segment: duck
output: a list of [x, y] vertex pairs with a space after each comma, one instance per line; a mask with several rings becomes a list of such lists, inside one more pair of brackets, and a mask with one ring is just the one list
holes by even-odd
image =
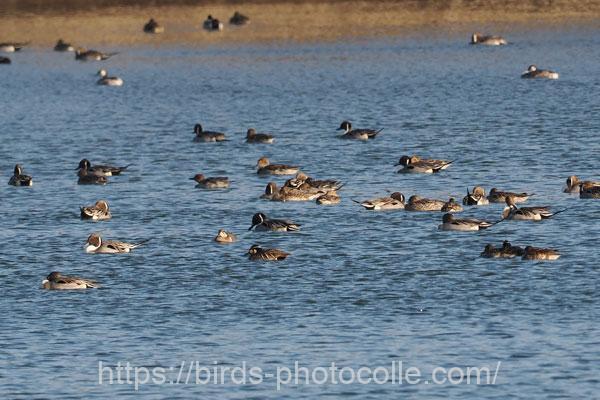
[[64, 275], [57, 271], [52, 271], [42, 282], [41, 286], [43, 289], [56, 290], [75, 290], [93, 288], [97, 288], [100, 286], [93, 280], [85, 279], [74, 276], [70, 276]]
[[156, 34], [164, 33], [164, 27], [162, 26], [156, 21], [152, 18], [144, 25], [143, 30], [145, 33]]
[[111, 219], [112, 216], [110, 210], [108, 202], [105, 200], [98, 200], [94, 205], [90, 206], [84, 206], [80, 207], [80, 213], [81, 219], [88, 219], [96, 221], [107, 220]]
[[252, 224], [248, 230], [263, 231], [284, 232], [288, 232], [299, 231], [301, 225], [292, 222], [287, 220], [277, 219], [270, 219], [263, 213], [254, 213], [252, 220]]
[[78, 184], [83, 185], [104, 185], [108, 183], [108, 178], [103, 175], [99, 175], [92, 173], [88, 171], [87, 167], [79, 168], [78, 175]]
[[579, 195], [581, 199], [600, 199], [600, 183], [596, 182], [585, 182], [580, 185], [580, 191]]
[[600, 186], [600, 182], [585, 180], [587, 181], [581, 181], [577, 176], [573, 175], [566, 179], [566, 188], [562, 191], [565, 193], [580, 193], [580, 189], [581, 185], [594, 186]]
[[228, 177], [206, 177], [202, 174], [197, 174], [189, 179], [196, 181], [197, 183], [196, 187], [199, 188], [213, 189], [228, 188], [229, 186], [229, 181]]
[[408, 211], [442, 211], [445, 205], [451, 201], [446, 202], [442, 200], [434, 199], [423, 198], [417, 195], [414, 195], [409, 198], [408, 202], [404, 208]]
[[11, 62], [10, 58], [6, 57], [0, 56], [0, 64], [11, 64]]
[[479, 186], [475, 186], [470, 192], [468, 187], [467, 190], [467, 194], [462, 201], [463, 205], [473, 206], [474, 205], [489, 205], [489, 201], [485, 194], [485, 190]]
[[257, 162], [256, 166], [257, 170], [257, 174], [262, 175], [296, 175], [299, 171], [299, 167], [281, 164], [270, 164], [269, 159], [265, 157], [261, 157]]
[[94, 50], [87, 50], [83, 48], [78, 48], [75, 52], [75, 59], [81, 61], [104, 61], [119, 53], [104, 53]]
[[312, 178], [304, 173], [300, 171], [296, 175], [295, 177], [288, 180], [283, 186], [287, 188], [294, 188], [302, 190], [309, 190], [313, 189], [320, 190], [331, 190], [335, 191], [339, 190], [344, 186], [342, 182], [338, 180], [334, 179], [330, 179], [318, 180]]
[[249, 254], [249, 259], [253, 261], [281, 261], [286, 259], [290, 254], [281, 250], [277, 249], [262, 249], [259, 245], [255, 244], [248, 250], [247, 254]]
[[340, 126], [337, 130], [343, 130], [344, 134], [339, 137], [346, 139], [361, 140], [365, 141], [370, 139], [374, 139], [384, 128], [378, 130], [370, 129], [352, 129], [352, 124], [348, 121], [343, 121]]
[[463, 207], [458, 203], [457, 203], [455, 199], [451, 197], [443, 206], [440, 211], [445, 212], [451, 212], [449, 213], [455, 212], [459, 212], [463, 211]]
[[86, 169], [87, 173], [92, 175], [105, 176], [114, 176], [119, 175], [127, 169], [131, 165], [121, 166], [121, 167], [109, 165], [96, 165], [92, 166], [89, 160], [84, 158], [80, 161], [78, 166], [76, 170]]
[[128, 253], [132, 250], [141, 246], [149, 241], [148, 239], [135, 243], [129, 243], [112, 240], [103, 240], [100, 234], [96, 233], [92, 233], [87, 239], [84, 248], [86, 253], [105, 254]]
[[229, 23], [233, 25], [239, 25], [237, 26], [244, 25], [248, 23], [249, 23], [249, 17], [240, 13], [236, 10], [233, 15], [229, 20]]
[[566, 209], [560, 210], [556, 212], [551, 212], [549, 206], [525, 207], [517, 207], [512, 196], [506, 196], [506, 205], [507, 205], [503, 211], [503, 219], [512, 220], [518, 220], [539, 221], [544, 219], [548, 219], [562, 212], [566, 211]]
[[530, 65], [526, 72], [522, 73], [521, 78], [542, 78], [554, 80], [559, 79], [559, 73], [549, 70], [538, 69], [536, 65]]
[[433, 159], [422, 159], [416, 155], [410, 156], [403, 155], [395, 166], [400, 166], [404, 167], [397, 171], [399, 173], [425, 173], [429, 174], [433, 173], [437, 173], [449, 167], [454, 161], [450, 161]]
[[486, 245], [483, 252], [479, 255], [482, 257], [491, 258], [513, 258], [518, 256], [520, 257], [524, 254], [524, 250], [520, 247], [511, 245], [511, 243], [505, 240], [501, 248], [497, 248], [490, 244]]
[[33, 184], [32, 177], [28, 175], [23, 174], [23, 169], [20, 164], [16, 164], [14, 168], [14, 172], [13, 176], [9, 180], [8, 184], [14, 186], [32, 186]]
[[261, 195], [261, 199], [284, 202], [295, 201], [293, 202], [304, 201], [311, 201], [332, 191], [326, 191], [314, 189], [310, 190], [304, 190], [296, 188], [285, 187], [279, 188], [275, 182], [269, 182], [265, 189], [265, 193]]
[[324, 194], [323, 194], [316, 198], [316, 204], [321, 205], [335, 205], [340, 203], [341, 201], [340, 196], [335, 191], [331, 191]]
[[274, 138], [272, 135], [263, 133], [257, 133], [255, 129], [250, 127], [247, 131], [246, 140], [247, 143], [270, 144], [274, 143]]
[[507, 41], [503, 38], [499, 36], [483, 35], [478, 32], [472, 34], [470, 45], [471, 44], [489, 45], [493, 46], [502, 45], [506, 45]]
[[204, 131], [201, 124], [197, 123], [194, 127], [194, 134], [195, 132], [194, 142], [219, 142], [226, 141], [225, 134], [221, 132], [209, 131]]
[[529, 197], [535, 195], [532, 193], [518, 193], [506, 191], [501, 191], [495, 188], [492, 188], [489, 193], [487, 197], [488, 201], [492, 203], [505, 203], [507, 197], [512, 197], [514, 203], [522, 203], [528, 200]]
[[203, 23], [203, 27], [205, 30], [212, 31], [218, 31], [223, 30], [223, 23], [221, 22], [217, 19], [212, 17], [212, 15], [208, 15], [206, 20]]
[[561, 256], [558, 250], [547, 248], [539, 248], [531, 246], [527, 246], [524, 250], [524, 253], [522, 257], [523, 260], [556, 260]]
[[121, 78], [114, 76], [108, 76], [108, 72], [104, 69], [100, 69], [97, 73], [97, 75], [101, 77], [100, 78], [97, 82], [98, 85], [111, 86], [122, 86], [124, 82]]
[[232, 243], [237, 241], [237, 239], [236, 235], [230, 232], [220, 229], [218, 233], [214, 239], [215, 242], [224, 244], [225, 243]]
[[29, 42], [10, 42], [6, 43], [0, 43], [0, 52], [3, 52], [10, 53], [19, 51], [29, 44]]
[[494, 225], [500, 221], [493, 223], [482, 220], [469, 218], [460, 219], [456, 219], [451, 213], [445, 213], [442, 218], [442, 224], [438, 226], [438, 229], [446, 231], [477, 231], [486, 229]]
[[62, 40], [64, 39], [59, 39], [54, 47], [54, 51], [61, 52], [71, 52], [75, 51], [75, 49], [73, 45], [64, 41]]
[[351, 200], [359, 204], [363, 207], [368, 210], [378, 211], [397, 210], [403, 210], [405, 207], [405, 197], [402, 193], [398, 192], [394, 192], [389, 195], [391, 196], [376, 198], [362, 201], [358, 201], [353, 199]]

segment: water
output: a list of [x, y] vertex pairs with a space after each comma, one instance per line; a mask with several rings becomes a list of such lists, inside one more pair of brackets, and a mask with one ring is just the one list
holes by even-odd
[[[600, 358], [597, 245], [600, 237], [600, 203], [561, 193], [567, 175], [599, 179], [599, 77], [600, 37], [595, 29], [516, 31], [505, 48], [475, 48], [465, 44], [466, 37], [414, 37], [346, 43], [214, 48], [127, 48], [102, 66], [126, 80], [122, 89], [95, 86], [97, 63], [76, 63], [70, 55], [35, 49], [13, 55], [13, 66], [2, 68], [1, 178], [8, 181], [15, 163], [22, 163], [35, 182], [33, 188], [2, 188], [0, 278], [3, 288], [0, 303], [0, 392], [3, 398], [88, 399], [142, 395], [146, 398], [357, 398], [364, 399], [429, 398], [595, 398]], [[175, 366], [194, 360], [209, 366], [256, 366], [273, 375], [278, 367], [307, 366], [388, 367], [393, 360], [421, 369], [425, 377], [436, 367], [501, 366], [495, 385], [376, 385], [289, 385], [277, 393], [273, 376], [259, 385], [143, 385], [138, 393], [129, 384], [98, 384], [98, 365]], [[467, 187], [477, 185], [537, 193], [528, 203], [570, 210], [543, 223], [502, 223], [482, 233], [439, 233], [440, 214], [366, 212], [350, 201], [383, 195], [389, 190], [438, 198], [463, 197]], [[263, 154], [275, 162], [294, 163], [316, 178], [337, 178], [346, 182], [340, 206], [266, 202], [258, 199], [269, 179], [257, 177], [253, 166]], [[563, 256], [556, 262], [496, 261], [478, 257], [486, 243], [500, 244], [506, 238], [517, 244], [559, 248]], [[77, 186], [74, 168], [84, 156], [95, 162], [131, 163], [130, 171], [103, 187]], [[93, 231], [120, 240], [153, 239], [130, 255], [89, 255], [82, 252], [85, 239]], [[447, 170], [435, 176], [397, 175], [393, 166], [402, 154], [458, 160]], [[97, 279], [103, 288], [76, 293], [39, 290], [40, 281], [52, 270]], [[247, 233], [254, 212], [302, 223], [302, 232], [290, 234]], [[378, 139], [364, 143], [337, 140], [335, 128], [346, 118], [359, 127], [385, 127]], [[292, 252], [286, 262], [265, 264], [248, 262], [245, 253], [254, 242]], [[79, 206], [107, 198], [114, 212], [112, 221], [91, 224], [78, 219]], [[188, 178], [198, 172], [231, 177], [233, 188], [223, 191], [198, 190]], [[206, 129], [226, 131], [231, 141], [218, 144], [192, 143], [192, 126], [200, 121]], [[527, 81], [518, 77], [531, 62], [560, 72], [559, 81]], [[270, 146], [244, 144], [247, 127], [275, 133], [276, 143]], [[461, 215], [498, 220], [502, 205], [466, 209]], [[237, 232], [240, 241], [222, 247], [211, 241], [220, 227]]]

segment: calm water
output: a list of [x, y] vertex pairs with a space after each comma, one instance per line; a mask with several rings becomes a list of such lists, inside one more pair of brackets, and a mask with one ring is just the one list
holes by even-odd
[[[29, 49], [13, 56], [13, 65], [1, 67], [1, 178], [8, 181], [15, 163], [20, 162], [36, 181], [32, 188], [2, 187], [0, 258], [2, 293], [0, 304], [0, 392], [3, 398], [102, 398], [141, 395], [147, 398], [353, 398], [368, 399], [427, 398], [596, 398], [600, 360], [599, 333], [598, 256], [600, 202], [561, 193], [567, 175], [600, 179], [600, 103], [600, 36], [596, 29], [514, 32], [505, 48], [476, 48], [466, 45], [467, 37], [395, 39], [336, 44], [214, 49], [115, 49], [122, 53], [104, 64], [74, 62], [72, 55]], [[400, 361], [429, 375], [434, 367], [494, 366], [502, 362], [495, 385], [290, 385], [278, 393], [272, 376], [259, 385], [144, 385], [137, 393], [130, 384], [98, 385], [98, 363], [170, 367], [197, 360], [203, 365], [236, 367], [245, 362], [271, 373], [298, 360], [301, 366], [377, 367]], [[438, 198], [459, 197], [475, 185], [536, 193], [529, 204], [568, 207], [569, 211], [542, 223], [505, 222], [481, 233], [438, 232], [441, 214], [367, 213], [349, 199], [379, 196], [389, 190]], [[337, 178], [346, 182], [340, 206], [266, 202], [258, 199], [268, 180], [256, 176], [254, 165], [263, 154], [276, 162], [294, 163], [316, 178]], [[518, 244], [559, 248], [563, 255], [557, 262], [496, 261], [478, 257], [484, 245], [506, 239]], [[96, 163], [132, 164], [129, 172], [104, 187], [78, 186], [74, 169], [83, 156]], [[120, 240], [153, 239], [130, 255], [88, 255], [82, 250], [86, 237], [93, 231]], [[397, 175], [393, 166], [402, 154], [410, 154], [458, 160], [437, 176]], [[97, 279], [102, 289], [63, 293], [39, 290], [40, 281], [52, 270]], [[302, 231], [294, 234], [247, 233], [253, 212], [302, 223]], [[380, 137], [367, 143], [338, 141], [335, 130], [345, 118], [358, 127], [385, 127]], [[245, 253], [254, 242], [292, 252], [284, 263], [249, 263]], [[109, 199], [114, 219], [100, 224], [80, 221], [78, 206]], [[223, 191], [199, 191], [188, 178], [198, 172], [231, 177], [233, 188]], [[231, 141], [218, 144], [192, 143], [195, 122], [227, 133]], [[526, 81], [518, 77], [531, 62], [561, 72], [560, 81]], [[125, 80], [123, 88], [96, 87], [94, 74], [101, 65]], [[244, 144], [247, 127], [275, 133], [276, 143], [270, 146]], [[498, 220], [502, 205], [466, 209], [461, 215]], [[241, 240], [226, 247], [212, 241], [219, 227], [237, 232]]]

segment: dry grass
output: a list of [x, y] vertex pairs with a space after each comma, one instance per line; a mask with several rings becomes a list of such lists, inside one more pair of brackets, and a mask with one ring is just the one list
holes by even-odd
[[[9, 1], [1, 8], [0, 41], [29, 40], [33, 46], [46, 47], [53, 45], [59, 37], [89, 47], [105, 46], [170, 45], [203, 46], [207, 45], [296, 41], [334, 41], [340, 39], [385, 36], [397, 36], [413, 32], [447, 32], [460, 34], [483, 27], [493, 27], [503, 33], [515, 25], [548, 25], [568, 23], [598, 23], [600, 15], [600, 1], [550, 0], [511, 0], [499, 1], [469, 0], [442, 0], [291, 2], [255, 2], [231, 4], [225, 2], [192, 6], [186, 4], [142, 7], [129, 5], [88, 8], [95, 3], [87, 0], [88, 7], [44, 8], [51, 0], [37, 0], [33, 9], [11, 8]], [[209, 13], [225, 22], [225, 30], [217, 34], [201, 30], [202, 21]], [[166, 33], [154, 36], [142, 33], [142, 26], [152, 16], [165, 26]], [[231, 27], [226, 22], [236, 9], [251, 17], [251, 23], [243, 27]]]

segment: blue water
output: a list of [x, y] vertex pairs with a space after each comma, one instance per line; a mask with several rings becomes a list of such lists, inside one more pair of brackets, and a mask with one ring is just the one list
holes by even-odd
[[[308, 399], [323, 398], [555, 399], [597, 397], [600, 350], [598, 254], [600, 202], [561, 193], [568, 175], [599, 179], [600, 140], [600, 36], [596, 29], [516, 31], [505, 48], [480, 48], [467, 45], [468, 36], [391, 38], [347, 43], [211, 48], [119, 48], [120, 54], [104, 64], [75, 62], [71, 55], [33, 48], [11, 56], [13, 65], [1, 67], [0, 178], [8, 181], [16, 162], [35, 178], [33, 188], [1, 188], [0, 298], [0, 397], [9, 399], [204, 398]], [[290, 384], [277, 393], [274, 376], [257, 385], [172, 383], [182, 362], [216, 367], [256, 366], [271, 374], [298, 361], [304, 367], [388, 367], [393, 360], [420, 369], [425, 377], [436, 367], [495, 367], [501, 363], [494, 385]], [[472, 185], [536, 193], [528, 203], [569, 209], [544, 223], [506, 222], [480, 233], [439, 232], [441, 213], [368, 213], [350, 200], [384, 196], [388, 190], [437, 198], [459, 197]], [[313, 177], [344, 180], [341, 205], [327, 207], [309, 203], [275, 203], [258, 199], [269, 179], [258, 177], [253, 166], [262, 155], [276, 162], [296, 164]], [[176, 368], [164, 384], [145, 384], [136, 392], [131, 384], [99, 384], [98, 362], [112, 366], [128, 362], [133, 366]], [[558, 248], [563, 256], [556, 262], [497, 261], [478, 257], [486, 243], [500, 244], [506, 238], [515, 244]], [[74, 169], [84, 156], [97, 163], [133, 164], [123, 176], [111, 178], [107, 187], [78, 186]], [[150, 243], [128, 255], [88, 255], [82, 249], [87, 236], [96, 230], [108, 238], [130, 241], [151, 238]], [[402, 154], [457, 160], [448, 170], [434, 176], [396, 174], [394, 165]], [[43, 291], [38, 285], [52, 270], [98, 280], [102, 288], [80, 292]], [[282, 234], [247, 232], [253, 212], [302, 223], [300, 233]], [[385, 128], [379, 137], [366, 143], [337, 140], [335, 130], [345, 118], [358, 127]], [[102, 198], [109, 200], [114, 219], [98, 224], [79, 220], [79, 207]], [[282, 263], [252, 263], [244, 253], [254, 243], [289, 251], [292, 256]], [[231, 177], [232, 188], [222, 191], [197, 190], [188, 178], [199, 172]], [[195, 122], [208, 129], [225, 131], [231, 141], [217, 144], [192, 143]], [[560, 72], [559, 81], [524, 81], [518, 76], [531, 63]], [[122, 88], [97, 87], [94, 74], [101, 65], [126, 81]], [[275, 145], [248, 145], [243, 141], [248, 127], [275, 134]], [[466, 209], [461, 215], [498, 220], [502, 205]], [[211, 241], [221, 227], [239, 234], [239, 242], [222, 247]]]

